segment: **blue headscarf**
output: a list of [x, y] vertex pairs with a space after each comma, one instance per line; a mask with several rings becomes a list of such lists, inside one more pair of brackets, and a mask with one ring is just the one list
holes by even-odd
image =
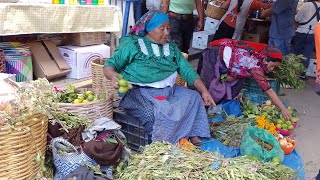
[[133, 35], [142, 36], [142, 37], [146, 35], [146, 34], [154, 29], [160, 25], [164, 23], [169, 21], [167, 14], [157, 10], [151, 10], [145, 14], [139, 19], [135, 25], [131, 30], [129, 33], [129, 34]]

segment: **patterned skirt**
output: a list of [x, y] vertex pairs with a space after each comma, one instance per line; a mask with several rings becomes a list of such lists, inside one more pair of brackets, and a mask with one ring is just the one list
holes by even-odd
[[[128, 114], [138, 119], [144, 126], [147, 133], [151, 133], [152, 137], [152, 141], [167, 141], [174, 144], [178, 142], [180, 139], [185, 138], [195, 137], [195, 136], [208, 138], [210, 135], [207, 114], [201, 97], [199, 93], [181, 86], [175, 85], [173, 88], [169, 87], [161, 89], [153, 88], [147, 88], [141, 87], [132, 89], [127, 92], [120, 103], [120, 107], [124, 108]], [[165, 97], [165, 99], [159, 100], [155, 97]]]

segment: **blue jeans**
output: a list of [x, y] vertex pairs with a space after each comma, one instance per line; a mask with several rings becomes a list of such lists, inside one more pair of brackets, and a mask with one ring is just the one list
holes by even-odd
[[283, 56], [285, 56], [289, 54], [291, 48], [290, 48], [292, 37], [285, 39], [279, 39], [271, 38], [270, 36], [268, 44], [271, 46], [278, 48], [282, 53]]
[[[308, 68], [310, 61], [310, 57], [315, 47], [315, 43], [314, 34], [310, 34], [300, 33], [297, 32], [294, 38], [294, 54], [299, 55], [301, 54], [305, 56], [306, 58], [305, 62], [304, 60], [303, 63], [304, 67], [307, 68]], [[305, 75], [305, 73], [301, 74], [304, 75]]]

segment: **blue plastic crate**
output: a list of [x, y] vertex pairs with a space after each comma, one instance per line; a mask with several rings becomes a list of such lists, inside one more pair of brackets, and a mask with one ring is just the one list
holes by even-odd
[[[266, 93], [262, 91], [262, 90], [258, 85], [253, 79], [247, 79], [244, 84], [244, 91], [243, 96], [246, 98], [250, 98], [252, 102], [260, 103], [265, 101], [269, 100], [269, 98]], [[279, 82], [275, 79], [268, 79], [267, 81], [269, 82], [271, 87], [275, 92], [278, 96], [280, 92], [280, 86]]]
[[144, 128], [141, 124], [137, 119], [133, 117], [128, 115], [125, 111], [121, 110], [115, 110], [114, 113], [114, 120], [119, 124], [122, 126], [121, 131], [123, 132], [127, 139], [127, 144], [129, 148], [137, 152], [141, 152], [139, 147], [147, 145], [151, 143], [151, 134], [149, 134], [145, 133]]

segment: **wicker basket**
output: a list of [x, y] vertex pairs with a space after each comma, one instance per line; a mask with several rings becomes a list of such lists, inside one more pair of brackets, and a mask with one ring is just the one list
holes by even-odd
[[218, 4], [220, 4], [223, 2], [219, 1], [210, 1], [212, 2], [208, 3], [207, 8], [205, 12], [206, 16], [207, 16], [214, 19], [219, 20], [220, 20], [227, 11], [227, 10], [220, 8]]
[[102, 92], [105, 91], [109, 91], [113, 96], [113, 100], [116, 101], [122, 98], [118, 95], [116, 88], [115, 90], [113, 86], [112, 87], [112, 82], [105, 77], [103, 71], [104, 64], [105, 60], [103, 59], [96, 59], [91, 62], [92, 80], [92, 86], [94, 91], [98, 91]]
[[29, 179], [35, 176], [38, 172], [40, 168], [41, 163], [34, 161], [37, 154], [39, 151], [43, 157], [44, 156], [47, 142], [46, 143], [47, 126], [48, 120], [45, 115], [35, 115], [30, 118], [22, 123], [18, 123], [13, 127], [8, 125], [4, 125], [0, 126], [0, 177], [5, 179], [9, 179], [22, 180]]
[[[113, 117], [113, 96], [111, 95], [107, 92], [107, 98], [105, 99], [95, 101], [87, 103], [78, 104], [66, 103], [57, 103], [55, 104], [59, 107], [58, 108], [57, 112], [67, 112], [73, 114], [73, 115], [84, 116], [88, 117], [92, 122], [96, 119], [100, 118], [100, 113], [102, 117], [106, 117], [112, 119]], [[82, 88], [81, 91], [84, 91], [88, 89]], [[91, 111], [94, 110], [96, 111]]]
[[4, 52], [1, 48], [0, 50], [0, 73], [5, 73], [6, 71], [6, 64], [4, 54]]

